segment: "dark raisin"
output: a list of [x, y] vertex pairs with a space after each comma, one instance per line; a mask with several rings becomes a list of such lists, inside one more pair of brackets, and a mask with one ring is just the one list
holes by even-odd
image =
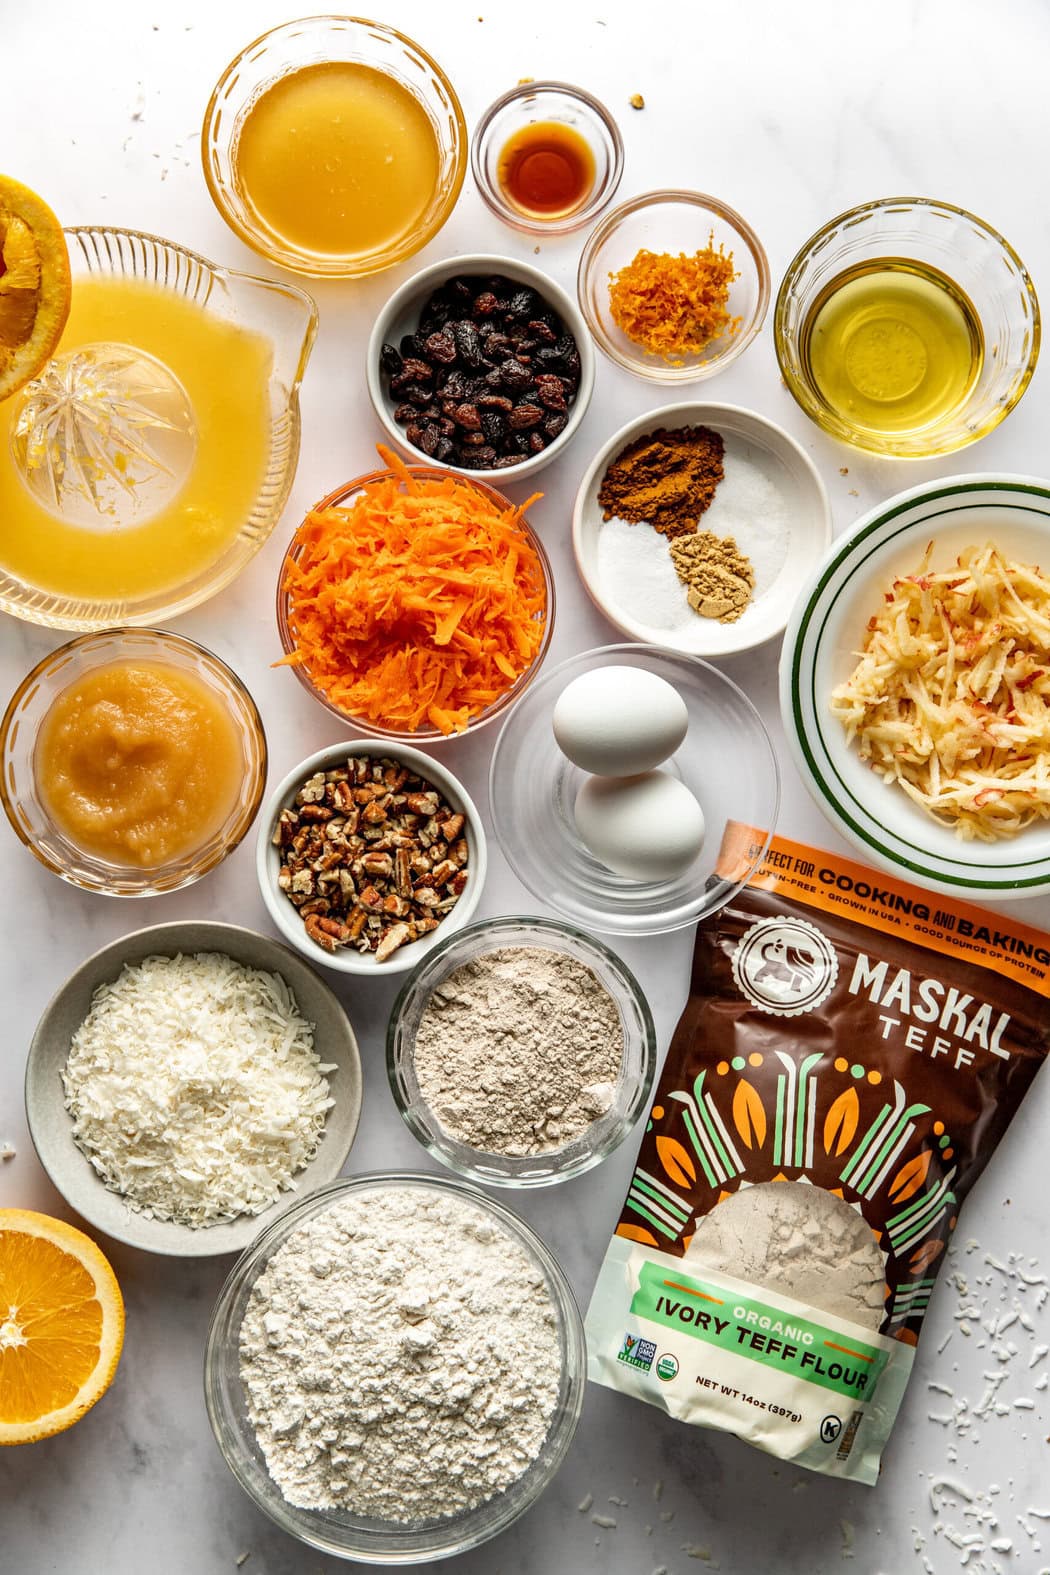
[[568, 419], [566, 415], [558, 413], [552, 413], [543, 420], [541, 429], [551, 441], [560, 435], [565, 429], [568, 423]]
[[418, 447], [422, 445], [423, 430], [422, 426], [417, 422], [412, 422], [407, 425], [405, 429], [405, 438], [412, 444]]
[[498, 470], [515, 466], [521, 462], [521, 456], [516, 453], [512, 453], [497, 458], [492, 464], [490, 468]]
[[417, 416], [417, 407], [411, 404], [406, 402], [397, 405], [393, 412], [394, 420], [402, 424], [408, 421], [415, 420]]
[[474, 457], [485, 469], [492, 468], [497, 458], [497, 450], [490, 445], [484, 445], [474, 450]]
[[529, 447], [532, 453], [536, 454], [542, 452], [546, 446], [547, 440], [541, 432], [533, 431], [529, 435]]
[[456, 425], [454, 421], [447, 417], [442, 416], [436, 423], [441, 434], [446, 437], [452, 437], [456, 431]]
[[484, 433], [480, 431], [467, 431], [462, 434], [460, 438], [460, 443], [465, 450], [472, 450], [486, 443], [486, 439]]
[[539, 402], [551, 410], [560, 412], [566, 410], [566, 399], [565, 390], [560, 378], [552, 374], [537, 375], [535, 387]]
[[501, 385], [512, 391], [523, 389], [532, 385], [532, 375], [530, 370], [516, 359], [509, 358], [500, 365], [499, 369]]
[[448, 365], [456, 359], [456, 346], [452, 334], [443, 330], [429, 334], [425, 342], [426, 352], [431, 361], [440, 365]]
[[563, 361], [556, 348], [548, 347], [538, 348], [533, 357], [533, 364], [539, 369], [557, 372], [563, 368]]
[[450, 372], [442, 384], [442, 394], [451, 399], [460, 400], [467, 397], [469, 380], [465, 372], [457, 369]]
[[485, 343], [486, 355], [495, 358], [503, 358], [512, 351], [512, 343], [508, 335], [501, 331], [493, 331], [487, 337]]
[[428, 360], [415, 357], [409, 357], [404, 359], [402, 376], [406, 373], [411, 374], [412, 380], [423, 382], [431, 381], [434, 376], [434, 368]]
[[468, 306], [472, 304], [474, 293], [468, 280], [461, 276], [457, 276], [447, 282], [443, 288], [447, 298], [459, 307]]
[[415, 335], [409, 334], [402, 337], [399, 343], [399, 351], [402, 357], [413, 356], [417, 353], [416, 339]]
[[471, 403], [463, 403], [454, 408], [452, 412], [452, 418], [458, 426], [469, 431], [477, 431], [481, 425], [479, 412], [477, 406]]
[[495, 444], [499, 443], [506, 433], [507, 429], [507, 421], [505, 416], [502, 412], [490, 410], [483, 410], [481, 414], [481, 429], [488, 441]]
[[513, 401], [505, 396], [495, 392], [485, 392], [477, 397], [476, 401], [480, 408], [508, 413], [513, 407]]
[[434, 452], [434, 457], [440, 464], [451, 460], [455, 452], [455, 447], [449, 437], [444, 435], [439, 437]]
[[402, 368], [402, 357], [396, 346], [390, 343], [384, 343], [381, 348], [380, 357], [380, 368], [388, 376], [396, 375]]
[[401, 390], [406, 400], [421, 408], [425, 407], [430, 403], [432, 395], [430, 390], [418, 383], [412, 383]]
[[546, 345], [554, 345], [557, 340], [557, 334], [549, 322], [539, 319], [533, 319], [528, 322], [527, 327], [532, 338]]
[[502, 366], [497, 366], [486, 372], [484, 380], [486, 385], [493, 390], [498, 390], [502, 385]]
[[541, 303], [535, 291], [529, 288], [520, 288], [513, 293], [508, 303], [507, 309], [510, 316], [518, 318], [527, 319], [534, 317], [537, 311], [541, 309]]
[[574, 348], [571, 353], [563, 357], [563, 362], [566, 374], [574, 389], [578, 386], [582, 373], [582, 366], [578, 349]]
[[486, 317], [498, 311], [500, 303], [495, 293], [490, 290], [482, 290], [475, 299], [473, 305], [473, 315]]
[[475, 325], [468, 320], [459, 320], [452, 324], [452, 331], [460, 358], [468, 368], [475, 369], [480, 367], [482, 360], [481, 345]]
[[441, 435], [436, 425], [428, 422], [423, 428], [420, 443], [421, 450], [429, 457], [434, 457]]
[[436, 294], [429, 299], [421, 314], [420, 323], [420, 332], [428, 334], [444, 327], [455, 313], [452, 303], [440, 296], [440, 294]]
[[520, 455], [526, 455], [530, 452], [528, 434], [524, 432], [512, 432], [508, 438], [508, 447], [512, 447]]
[[508, 421], [512, 430], [518, 431], [534, 427], [542, 420], [544, 412], [538, 405], [524, 403], [515, 407], [508, 416]]

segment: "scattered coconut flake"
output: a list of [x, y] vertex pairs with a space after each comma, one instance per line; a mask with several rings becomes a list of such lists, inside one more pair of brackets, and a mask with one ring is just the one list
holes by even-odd
[[587, 1493], [582, 1501], [578, 1504], [577, 1508], [579, 1513], [586, 1513], [592, 1508], [594, 1501], [593, 1493]]
[[591, 1522], [595, 1525], [603, 1529], [615, 1529], [617, 1526], [617, 1520], [609, 1516], [597, 1514], [591, 1515]]
[[16, 1148], [9, 1142], [5, 1140], [0, 1142], [0, 1162], [6, 1162], [12, 1160], [16, 1155]]

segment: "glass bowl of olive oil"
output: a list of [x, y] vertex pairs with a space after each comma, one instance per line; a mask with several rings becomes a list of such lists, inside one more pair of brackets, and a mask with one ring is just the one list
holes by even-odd
[[989, 434], [1017, 404], [1033, 375], [1040, 344], [1040, 311], [1032, 281], [1021, 259], [997, 231], [962, 209], [929, 199], [912, 197], [875, 200], [837, 216], [807, 241], [791, 262], [781, 285], [774, 314], [774, 340], [782, 375], [797, 403], [825, 432], [856, 447], [888, 457], [927, 458], [951, 453]]

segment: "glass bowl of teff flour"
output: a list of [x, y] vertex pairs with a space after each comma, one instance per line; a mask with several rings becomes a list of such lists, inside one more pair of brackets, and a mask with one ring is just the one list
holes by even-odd
[[545, 1245], [514, 1213], [466, 1183], [413, 1173], [384, 1173], [339, 1180], [302, 1199], [265, 1230], [236, 1264], [219, 1295], [209, 1331], [205, 1361], [205, 1396], [212, 1429], [229, 1467], [248, 1494], [281, 1528], [325, 1553], [372, 1564], [424, 1562], [466, 1551], [502, 1531], [534, 1503], [561, 1465], [580, 1418], [585, 1378], [585, 1348], [581, 1318], [565, 1275]]
[[395, 1104], [418, 1142], [450, 1169], [471, 1181], [516, 1188], [550, 1185], [576, 1176], [605, 1159], [626, 1137], [650, 1102], [658, 1046], [651, 1010], [638, 982], [620, 958], [605, 945], [568, 924], [535, 916], [508, 916], [475, 922], [435, 946], [408, 977], [392, 1011], [387, 1034], [387, 1071]]

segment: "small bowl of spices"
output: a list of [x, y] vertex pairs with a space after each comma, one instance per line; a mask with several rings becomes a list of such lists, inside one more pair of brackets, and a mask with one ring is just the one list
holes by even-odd
[[605, 216], [593, 230], [584, 248], [578, 270], [578, 300], [588, 327], [599, 349], [626, 371], [659, 382], [688, 382], [712, 375], [740, 356], [761, 329], [770, 300], [770, 273], [765, 251], [751, 226], [733, 209], [712, 196], [684, 190], [660, 190], [634, 197]]
[[571, 296], [539, 269], [506, 256], [470, 254], [433, 264], [406, 281], [379, 312], [370, 337], [366, 360], [366, 381], [373, 408], [389, 439], [413, 455], [500, 485], [531, 476], [563, 452], [579, 428], [592, 396], [595, 358], [587, 326]]
[[827, 491], [810, 457], [786, 431], [754, 410], [726, 404], [688, 402], [660, 407], [624, 425], [600, 450], [581, 481], [574, 506], [573, 543], [578, 571], [591, 600], [613, 625], [635, 640], [705, 657], [719, 657], [754, 647], [780, 634], [831, 539], [832, 521]]
[[262, 820], [256, 847], [256, 869], [262, 897], [272, 920], [286, 939], [313, 962], [348, 974], [391, 974], [410, 969], [439, 940], [468, 923], [480, 898], [487, 864], [486, 839], [477, 808], [455, 776], [431, 757], [412, 749], [358, 740], [323, 748], [300, 763], [275, 789]]
[[547, 235], [569, 233], [592, 221], [614, 196], [622, 176], [624, 147], [616, 122], [602, 103], [583, 90], [560, 81], [523, 81], [494, 102], [479, 120], [472, 140], [471, 167], [479, 192], [490, 209], [504, 222], [522, 231]]
[[392, 1011], [387, 1036], [387, 1068], [394, 1100], [410, 1131], [430, 1153], [460, 1175], [490, 1185], [533, 1187], [564, 1181], [600, 1163], [628, 1134], [648, 1101], [655, 1069], [656, 1041], [652, 1013], [635, 977], [612, 951], [577, 928], [545, 918], [511, 916], [477, 922], [438, 944], [408, 978]]

